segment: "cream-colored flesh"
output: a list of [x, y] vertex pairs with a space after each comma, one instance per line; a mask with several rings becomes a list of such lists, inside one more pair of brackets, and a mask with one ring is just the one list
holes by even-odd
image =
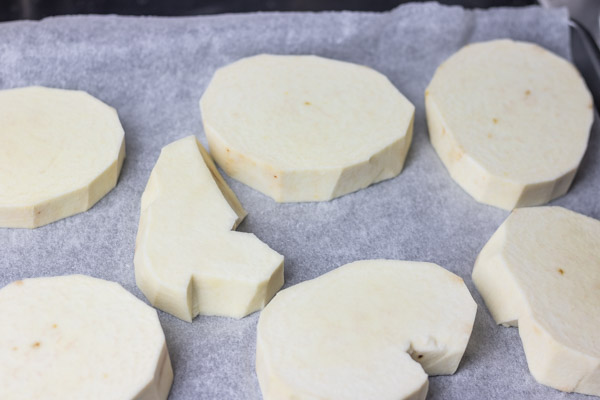
[[593, 118], [592, 98], [581, 76], [570, 63], [534, 44], [503, 40], [468, 45], [446, 60], [437, 70], [425, 93], [425, 101], [431, 143], [453, 179], [477, 201], [506, 209], [543, 204], [567, 192], [585, 151]]
[[400, 173], [411, 141], [413, 124], [414, 106], [381, 74], [364, 66], [312, 56], [288, 56], [261, 55], [243, 59], [217, 70], [200, 102], [205, 131], [213, 157], [228, 175], [270, 196], [279, 202], [318, 201], [331, 199], [361, 189], [375, 182], [394, 177]]
[[559, 207], [516, 208], [484, 247], [477, 259], [473, 272], [473, 280], [495, 320], [498, 324], [518, 326], [530, 370], [538, 382], [563, 391], [584, 393], [600, 396], [600, 320], [600, 221], [576, 213]]
[[136, 298], [116, 283], [80, 275], [28, 279], [11, 283], [0, 290], [0, 398], [8, 400], [73, 400], [78, 399], [95, 400], [166, 400], [173, 380], [173, 374], [163, 332], [156, 311]]
[[261, 314], [258, 325], [256, 367], [259, 383], [265, 400], [301, 399], [335, 399], [339, 400], [360, 399], [402, 399], [421, 400], [426, 398], [429, 375], [451, 374], [455, 372], [469, 340], [476, 312], [476, 305], [461, 278], [434, 264], [402, 261], [370, 260], [348, 264], [313, 280], [301, 283], [278, 293]]
[[233, 231], [246, 214], [235, 195], [221, 177], [210, 157], [193, 135], [164, 146], [142, 197], [141, 212], [134, 259], [136, 280], [139, 287], [153, 305], [186, 321], [190, 321], [198, 314], [227, 316], [239, 318], [262, 308], [283, 284], [283, 256], [271, 249], [252, 234]]
[[0, 227], [35, 228], [89, 209], [116, 185], [125, 154], [124, 132], [115, 110], [85, 92], [35, 87], [0, 91]]

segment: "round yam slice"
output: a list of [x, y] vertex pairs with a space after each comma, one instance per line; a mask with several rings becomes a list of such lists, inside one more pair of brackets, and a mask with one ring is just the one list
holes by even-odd
[[366, 187], [373, 183], [397, 176], [401, 171], [412, 137], [414, 107], [390, 82], [384, 75], [364, 66], [313, 56], [290, 56], [260, 55], [243, 59], [217, 70], [200, 102], [203, 121], [212, 156], [228, 175], [270, 196], [278, 202], [292, 202], [328, 200]]
[[173, 374], [163, 332], [156, 311], [132, 295], [116, 283], [81, 275], [28, 279], [11, 283], [0, 290], [0, 398], [14, 400], [37, 399], [54, 400], [75, 399], [166, 400], [172, 383]]
[[529, 368], [535, 379], [542, 384], [567, 392], [576, 392], [600, 396], [600, 288], [600, 221], [585, 216], [560, 207], [535, 207], [515, 210], [499, 228], [482, 250], [476, 261], [473, 273], [474, 282], [496, 322], [506, 326], [518, 326]]
[[37, 87], [28, 87], [0, 91], [0, 227], [35, 228], [84, 211], [90, 208], [116, 185], [125, 154], [124, 132], [115, 110], [85, 92]]
[[256, 366], [259, 383], [265, 400], [298, 399], [380, 399], [425, 399], [428, 387], [428, 375], [452, 374], [456, 371], [470, 337], [476, 312], [476, 305], [461, 278], [434, 264], [417, 262], [382, 260], [369, 260], [348, 264], [313, 280], [304, 282], [279, 292], [261, 314], [258, 324]]
[[566, 193], [570, 186], [585, 151], [593, 118], [592, 98], [581, 76], [569, 62], [534, 44], [504, 40], [467, 45], [443, 63], [437, 70], [425, 93], [425, 102], [431, 143], [453, 179], [477, 201], [506, 209], [543, 204]]

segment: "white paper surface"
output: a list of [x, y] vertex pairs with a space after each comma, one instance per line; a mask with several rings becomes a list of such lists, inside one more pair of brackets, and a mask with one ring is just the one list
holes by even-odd
[[[564, 57], [569, 57], [568, 17], [565, 11], [530, 8], [471, 11], [429, 3], [404, 5], [389, 13], [269, 13], [177, 18], [152, 18], [101, 16], [52, 18], [38, 22], [0, 23], [0, 88], [40, 85], [84, 90], [117, 108], [126, 133], [127, 155], [118, 186], [88, 212], [33, 230], [0, 229], [0, 286], [27, 277], [82, 273], [119, 282], [138, 297], [143, 298], [134, 281], [133, 258], [141, 195], [161, 147], [193, 132], [205, 144], [198, 101], [216, 68], [243, 57], [260, 53], [313, 54], [367, 65], [385, 74], [416, 106], [414, 138], [403, 173], [398, 177], [325, 203], [280, 204], [244, 185], [226, 178], [250, 214], [239, 229], [253, 233], [285, 257], [286, 287], [359, 259], [387, 258], [435, 262], [464, 278], [479, 306], [472, 338], [456, 375], [431, 378], [428, 399], [583, 399], [581, 395], [567, 395], [536, 383], [528, 371], [517, 329], [496, 327], [469, 277], [478, 252], [509, 213], [477, 203], [452, 181], [429, 143], [425, 121], [424, 90], [438, 65], [466, 43], [504, 37], [535, 42]], [[261, 399], [254, 371], [255, 334], [258, 312], [241, 320], [201, 316], [189, 324], [159, 311], [176, 376], [170, 399]], [[594, 132], [585, 159], [569, 193], [553, 203], [600, 219], [600, 156], [598, 132]]]

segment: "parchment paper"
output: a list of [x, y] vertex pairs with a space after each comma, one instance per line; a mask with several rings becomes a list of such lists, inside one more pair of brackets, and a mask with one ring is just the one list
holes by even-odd
[[[21, 278], [81, 273], [115, 281], [146, 301], [134, 283], [133, 258], [141, 195], [161, 147], [193, 132], [206, 144], [197, 103], [216, 68], [256, 53], [313, 54], [367, 65], [383, 73], [417, 106], [414, 137], [404, 171], [398, 177], [343, 197], [324, 203], [278, 204], [253, 189], [226, 178], [250, 214], [239, 229], [252, 232], [285, 257], [286, 288], [357, 259], [388, 258], [436, 262], [464, 278], [479, 306], [472, 338], [456, 375], [431, 378], [428, 399], [579, 399], [585, 396], [564, 394], [536, 383], [529, 373], [517, 329], [496, 326], [473, 285], [470, 275], [477, 253], [509, 213], [474, 201], [451, 180], [428, 140], [424, 111], [424, 90], [437, 66], [466, 43], [504, 37], [536, 42], [564, 57], [569, 57], [568, 17], [565, 11], [530, 8], [472, 11], [432, 4], [407, 4], [387, 13], [268, 13], [178, 18], [152, 18], [101, 16], [58, 17], [36, 22], [0, 23], [0, 89], [36, 85], [85, 90], [116, 108], [126, 131], [127, 156], [118, 186], [88, 212], [34, 230], [0, 229], [0, 286]], [[255, 335], [258, 312], [241, 320], [217, 317], [199, 317], [189, 324], [159, 311], [176, 377], [170, 399], [261, 399], [254, 371]], [[599, 219], [600, 168], [598, 132], [594, 131], [583, 164], [569, 193], [554, 203]]]

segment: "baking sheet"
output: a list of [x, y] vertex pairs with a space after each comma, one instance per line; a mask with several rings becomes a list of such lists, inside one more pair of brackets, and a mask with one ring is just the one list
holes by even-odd
[[[504, 37], [535, 42], [564, 57], [569, 57], [568, 17], [565, 10], [547, 10], [536, 7], [474, 11], [428, 3], [404, 5], [388, 13], [267, 13], [177, 18], [154, 18], [99, 16], [58, 17], [36, 22], [0, 23], [0, 89], [37, 84], [86, 91], [117, 108], [126, 133], [127, 156], [117, 187], [88, 212], [34, 230], [0, 229], [0, 285], [28, 277], [83, 273], [118, 282], [145, 301], [135, 285], [132, 260], [142, 191], [162, 146], [193, 133], [206, 145], [197, 103], [216, 68], [246, 56], [262, 53], [313, 54], [367, 65], [383, 73], [416, 105], [414, 138], [403, 173], [397, 177], [343, 197], [324, 203], [280, 204], [240, 183], [227, 179], [249, 213], [239, 230], [251, 232], [285, 256], [286, 287], [316, 276], [357, 259], [388, 258], [436, 262], [464, 278], [479, 306], [472, 337], [456, 375], [431, 378], [428, 399], [579, 399], [585, 396], [562, 393], [536, 383], [528, 371], [517, 329], [496, 326], [471, 282], [470, 273], [478, 252], [508, 214], [502, 210], [476, 203], [452, 181], [429, 143], [424, 114], [424, 90], [437, 66], [466, 43]], [[169, 399], [261, 399], [254, 371], [255, 334], [258, 312], [241, 320], [217, 317], [199, 317], [189, 324], [159, 311], [176, 377]], [[599, 219], [600, 168], [598, 132], [593, 131], [585, 159], [569, 193], [554, 203]]]

